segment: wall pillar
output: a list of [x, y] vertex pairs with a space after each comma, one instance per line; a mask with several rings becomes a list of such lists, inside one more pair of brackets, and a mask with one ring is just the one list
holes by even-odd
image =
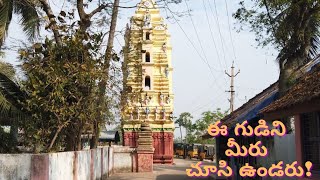
[[49, 156], [46, 154], [42, 155], [32, 155], [31, 160], [31, 180], [45, 180], [49, 179]]
[[155, 151], [153, 159], [153, 163], [158, 164], [172, 164], [173, 162], [173, 132], [153, 132], [153, 138]]
[[124, 132], [123, 135], [123, 146], [127, 146], [135, 148], [136, 146], [137, 148], [137, 142], [136, 144], [137, 140], [137, 132], [129, 131], [128, 132]]
[[295, 115], [297, 116], [294, 116], [295, 134], [295, 138], [296, 150], [296, 159], [298, 162], [298, 164], [304, 166], [303, 162], [302, 145], [302, 137], [301, 120], [300, 115]]
[[153, 172], [153, 152], [141, 151], [139, 152], [137, 152], [137, 172]]

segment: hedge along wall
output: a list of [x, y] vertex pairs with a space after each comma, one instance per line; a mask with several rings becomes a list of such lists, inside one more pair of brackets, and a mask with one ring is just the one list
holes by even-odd
[[[97, 149], [81, 151], [44, 154], [0, 154], [0, 180], [54, 180], [58, 179], [63, 180], [85, 180], [92, 179], [90, 180], [103, 179], [111, 175], [114, 171], [118, 173], [123, 172], [136, 172], [132, 167], [135, 161], [134, 149], [125, 147], [103, 147]], [[124, 159], [117, 155], [120, 151]], [[131, 169], [128, 168], [128, 164], [130, 164]], [[113, 167], [117, 167], [116, 171]], [[116, 155], [113, 154], [116, 152]]]

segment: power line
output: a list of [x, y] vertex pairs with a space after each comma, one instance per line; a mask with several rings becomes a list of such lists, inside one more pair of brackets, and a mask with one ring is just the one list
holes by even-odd
[[[186, 1], [187, 0], [184, 0], [185, 3], [187, 7], [188, 14], [190, 18], [193, 28], [196, 34], [196, 36], [200, 46], [200, 50], [201, 49], [204, 56], [204, 57], [203, 61], [204, 60], [207, 65], [208, 63], [208, 65], [210, 69], [215, 69], [211, 67], [209, 63], [206, 55], [204, 49], [200, 40], [199, 34], [196, 28], [192, 17], [190, 11], [189, 7]], [[216, 71], [218, 71], [217, 69]]]
[[197, 39], [199, 43], [201, 49], [207, 63], [208, 63], [209, 65], [208, 60], [207, 58], [201, 42], [199, 36], [198, 32], [196, 28], [192, 17], [190, 11], [188, 4], [186, 0], [184, 0], [185, 3], [187, 8], [188, 14], [190, 18], [193, 28], [196, 34]]
[[204, 60], [203, 57], [202, 57], [197, 49], [194, 44], [188, 36], [186, 32], [184, 30], [180, 24], [177, 19], [176, 19], [174, 14], [168, 6], [166, 2], [164, 2], [167, 7], [167, 8], [172, 15], [172, 17], [178, 25], [179, 27], [182, 31], [186, 37], [188, 41], [189, 41], [193, 48], [197, 53], [198, 55], [201, 59], [202, 60]]
[[188, 4], [186, 0], [184, 0], [185, 3], [187, 8], [188, 14], [190, 18], [193, 28], [196, 34], [197, 39], [199, 43], [200, 47], [205, 58], [204, 60], [208, 66], [213, 77], [216, 82], [218, 82], [217, 79], [214, 75], [212, 71], [212, 67], [210, 65], [206, 55], [200, 39], [199, 34], [196, 28], [192, 17], [190, 13], [190, 10]]
[[120, 47], [122, 47], [122, 46], [117, 36], [115, 36], [116, 39]]
[[[218, 52], [217, 46], [214, 38], [212, 29], [210, 23], [208, 14], [207, 9], [205, 5], [205, 0], [201, 1], [203, 2], [203, 6], [205, 11], [206, 17], [208, 24], [211, 36], [211, 38], [213, 42], [215, 49], [218, 59], [220, 67], [223, 69], [219, 53]], [[226, 83], [227, 83], [226, 78], [223, 76]]]
[[[202, 57], [197, 49], [194, 44], [189, 37], [176, 18], [174, 14], [171, 10], [166, 2], [164, 2], [166, 7], [167, 7], [166, 9], [170, 12], [174, 21], [176, 22], [183, 33], [194, 49], [197, 53], [201, 60], [209, 67], [211, 74], [216, 82], [216, 84], [220, 87], [218, 88], [223, 89], [218, 82], [212, 71], [212, 68], [206, 60]], [[198, 34], [197, 34], [198, 40], [200, 43], [201, 45], [201, 42]], [[220, 95], [217, 97], [221, 97], [221, 96], [224, 92], [223, 90]], [[193, 24], [193, 25], [195, 29], [194, 22]], [[211, 104], [209, 103], [205, 105]], [[218, 103], [216, 102], [215, 102], [213, 103]], [[191, 16], [190, 17], [192, 20]], [[198, 107], [198, 109], [197, 112], [199, 109]], [[197, 33], [197, 31], [195, 32]], [[193, 23], [193, 20], [192, 21]], [[202, 49], [203, 51], [203, 48]], [[221, 102], [221, 99], [220, 100]], [[212, 101], [211, 102], [212, 104]]]
[[[219, 101], [213, 102], [215, 100], [211, 100], [207, 103], [203, 105], [201, 105], [196, 108], [195, 107], [195, 111], [194, 109], [191, 113], [192, 114], [208, 106], [208, 105], [215, 104], [219, 104], [222, 100], [221, 98]], [[219, 94], [218, 97], [222, 97], [220, 96], [225, 92], [223, 92]]]
[[233, 39], [231, 32], [230, 23], [229, 13], [227, 1], [225, 0], [226, 11], [227, 13], [228, 25], [229, 33], [230, 37], [233, 50], [234, 60], [235, 61], [236, 60], [235, 49]]
[[210, 0], [208, 0], [210, 10], [212, 14], [216, 19], [218, 30], [220, 38], [222, 49], [224, 57], [224, 60], [226, 68], [228, 67], [226, 61], [224, 46], [223, 40], [224, 41], [221, 31], [220, 24], [218, 17], [217, 9], [215, 0], [214, 0], [215, 12], [216, 15], [215, 16], [211, 5]]
[[167, 3], [167, 2], [164, 1], [165, 4], [169, 12], [171, 13], [172, 17], [178, 25], [179, 27], [182, 31], [188, 40], [191, 44], [193, 48], [194, 48], [198, 55], [201, 59], [201, 60], [205, 62], [205, 64], [209, 67], [211, 74], [216, 82], [216, 83], [221, 89], [221, 85], [218, 82], [212, 71], [212, 68], [204, 58], [202, 57], [197, 49], [194, 44], [188, 36], [187, 34], [182, 27], [176, 18], [174, 14], [169, 7]]
[[[193, 105], [197, 99], [199, 99], [203, 94], [204, 93], [200, 93], [195, 99], [191, 101], [190, 105]], [[214, 86], [215, 82], [214, 82], [208, 87], [210, 88]]]

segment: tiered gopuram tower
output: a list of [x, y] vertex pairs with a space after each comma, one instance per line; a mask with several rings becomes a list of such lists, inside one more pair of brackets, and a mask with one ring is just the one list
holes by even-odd
[[125, 40], [125, 45], [123, 51], [124, 55], [123, 70], [122, 112], [123, 144], [126, 146], [137, 147], [138, 132], [142, 122], [148, 122], [152, 130], [154, 153], [154, 163], [166, 163], [171, 164], [173, 161], [173, 134], [174, 130], [173, 113], [173, 102], [172, 81], [171, 50], [170, 37], [164, 19], [160, 16], [160, 12], [153, 0], [141, 0], [135, 13], [126, 29]]

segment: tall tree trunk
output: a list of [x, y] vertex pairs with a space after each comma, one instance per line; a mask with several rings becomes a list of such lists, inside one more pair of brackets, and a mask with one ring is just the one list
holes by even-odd
[[286, 68], [282, 67], [280, 68], [279, 83], [279, 94], [281, 98], [286, 92], [289, 88], [290, 87], [290, 83], [292, 80], [292, 76], [295, 71], [295, 68], [292, 66], [287, 66]]
[[[105, 53], [105, 59], [103, 67], [104, 72], [104, 76], [103, 76], [101, 81], [99, 84], [99, 91], [98, 107], [103, 107], [105, 104], [105, 99], [107, 82], [109, 78], [109, 70], [112, 54], [113, 44], [115, 35], [117, 20], [118, 13], [119, 3], [120, 0], [114, 0], [113, 10], [112, 13], [111, 22], [108, 40], [107, 47]], [[102, 115], [100, 111], [100, 108], [98, 108], [97, 119], [95, 119], [93, 136], [90, 144], [90, 148], [92, 149], [97, 147], [99, 136], [99, 125], [102, 120]]]
[[50, 144], [48, 148], [48, 151], [50, 151], [53, 146], [55, 142], [58, 137], [59, 134], [63, 128], [63, 126], [60, 126], [57, 130], [55, 134], [54, 135], [53, 139], [52, 139]]
[[307, 57], [299, 56], [296, 56], [288, 58], [288, 60], [282, 59], [279, 62], [280, 69], [279, 82], [279, 92], [281, 98], [286, 93], [296, 80], [299, 73], [303, 73], [298, 71], [301, 66], [304, 65]]
[[182, 133], [181, 125], [179, 125], [181, 138], [181, 144], [183, 142]]
[[75, 131], [74, 129], [73, 131], [73, 127], [69, 127], [71, 128], [68, 128], [68, 131], [66, 137], [66, 146], [65, 150], [68, 151], [75, 151], [76, 142], [77, 136], [76, 138], [77, 134]]
[[14, 152], [16, 149], [18, 142], [18, 127], [17, 122], [16, 120], [12, 118], [11, 120], [12, 124], [11, 122], [10, 134], [12, 143], [11, 142], [12, 147], [9, 147], [12, 149], [9, 151], [13, 152], [12, 151]]
[[78, 131], [77, 132], [77, 139], [76, 150], [78, 151], [82, 150], [82, 137], [81, 139], [82, 132], [82, 128], [81, 130], [82, 126], [80, 126]]

